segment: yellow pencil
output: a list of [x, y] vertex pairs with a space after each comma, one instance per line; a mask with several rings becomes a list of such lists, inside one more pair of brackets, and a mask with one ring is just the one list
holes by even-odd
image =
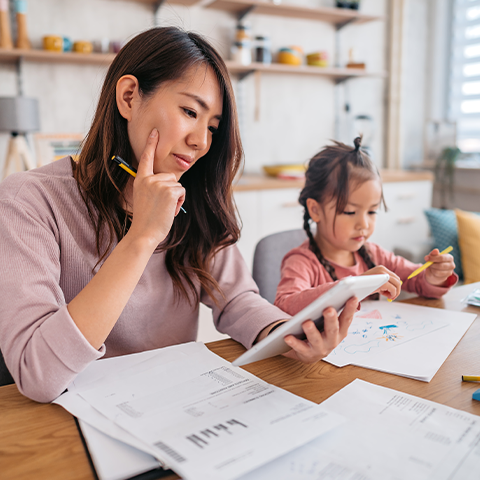
[[[119, 166], [121, 168], [131, 175], [132, 177], [136, 178], [137, 175], [136, 170], [120, 157], [115, 155], [111, 157], [111, 160], [115, 161]], [[183, 213], [187, 213], [185, 209], [182, 207], [180, 207]]]
[[462, 375], [462, 381], [469, 382], [480, 382], [480, 376], [472, 376]]
[[[410, 279], [414, 277], [426, 269], [434, 263], [430, 261], [428, 261], [423, 265], [409, 275], [407, 279]], [[439, 254], [441, 255], [446, 254], [453, 250], [453, 246], [449, 246], [444, 250]]]
[[112, 160], [116, 162], [119, 166], [133, 177], [135, 178], [136, 176], [136, 172], [134, 168], [132, 167], [120, 157], [118, 156], [112, 156]]

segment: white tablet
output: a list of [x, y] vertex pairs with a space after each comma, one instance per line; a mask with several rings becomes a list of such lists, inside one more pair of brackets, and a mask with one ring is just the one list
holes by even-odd
[[285, 336], [291, 334], [300, 339], [306, 338], [302, 328], [302, 324], [309, 319], [313, 320], [319, 330], [323, 332], [323, 317], [322, 313], [326, 308], [331, 307], [335, 308], [339, 312], [342, 310], [347, 300], [355, 296], [360, 301], [372, 293], [389, 280], [389, 274], [354, 276], [345, 278], [306, 307], [281, 326], [277, 328], [265, 338], [232, 362], [233, 366], [240, 366], [287, 352], [291, 349], [283, 340]]

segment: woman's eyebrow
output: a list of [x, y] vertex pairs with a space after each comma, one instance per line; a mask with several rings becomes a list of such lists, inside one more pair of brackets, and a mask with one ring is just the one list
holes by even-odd
[[[193, 94], [186, 92], [180, 92], [181, 94], [193, 99], [194, 100], [205, 110], [209, 113], [210, 109], [206, 102], [200, 97], [194, 94]], [[219, 115], [216, 115], [215, 118], [219, 120], [221, 120], [223, 116]]]

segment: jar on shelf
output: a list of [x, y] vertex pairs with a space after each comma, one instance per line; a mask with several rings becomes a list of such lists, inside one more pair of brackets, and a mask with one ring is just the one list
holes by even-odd
[[270, 64], [272, 61], [272, 57], [269, 38], [264, 36], [255, 36], [254, 57], [254, 61], [261, 63]]
[[241, 41], [237, 41], [233, 43], [231, 50], [231, 60], [235, 62], [239, 63], [243, 65], [247, 65], [252, 62], [251, 45], [250, 40], [245, 40]]
[[235, 39], [237, 42], [250, 41], [251, 39], [250, 27], [248, 24], [239, 23], [236, 27], [236, 32]]

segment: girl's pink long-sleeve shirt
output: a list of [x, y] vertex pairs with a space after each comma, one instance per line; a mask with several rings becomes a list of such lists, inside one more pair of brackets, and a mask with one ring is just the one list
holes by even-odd
[[[67, 305], [93, 278], [92, 270], [98, 259], [94, 229], [73, 175], [69, 157], [40, 168], [11, 175], [0, 184], [0, 345], [6, 364], [22, 393], [35, 400], [45, 402], [55, 399], [89, 363], [99, 358], [123, 355], [196, 340], [198, 327], [199, 305], [190, 304], [185, 298], [176, 299], [172, 281], [165, 264], [165, 252], [155, 252], [151, 257], [135, 289], [114, 327], [99, 350], [92, 347], [78, 328], [69, 313]], [[262, 298], [237, 247], [233, 245], [220, 251], [215, 255], [211, 271], [225, 295], [217, 306], [201, 287], [197, 278], [192, 278], [202, 303], [211, 308], [216, 328], [249, 348], [264, 327], [288, 316]]]
[[[293, 249], [285, 255], [281, 265], [281, 280], [278, 286], [274, 304], [291, 315], [296, 314], [337, 283], [332, 278], [309, 247], [309, 241], [307, 240], [301, 245]], [[447, 280], [448, 287], [433, 286], [426, 280], [425, 271], [409, 280], [406, 279], [412, 272], [421, 266], [385, 250], [374, 243], [367, 243], [366, 246], [374, 263], [378, 265], [382, 265], [399, 276], [403, 283], [402, 288], [409, 292], [415, 293], [420, 296], [438, 298], [445, 294], [458, 280], [458, 275], [452, 274]], [[355, 265], [347, 268], [331, 262], [334, 267], [338, 280], [350, 276], [358, 276], [369, 270], [366, 264], [359, 254], [355, 252]]]

